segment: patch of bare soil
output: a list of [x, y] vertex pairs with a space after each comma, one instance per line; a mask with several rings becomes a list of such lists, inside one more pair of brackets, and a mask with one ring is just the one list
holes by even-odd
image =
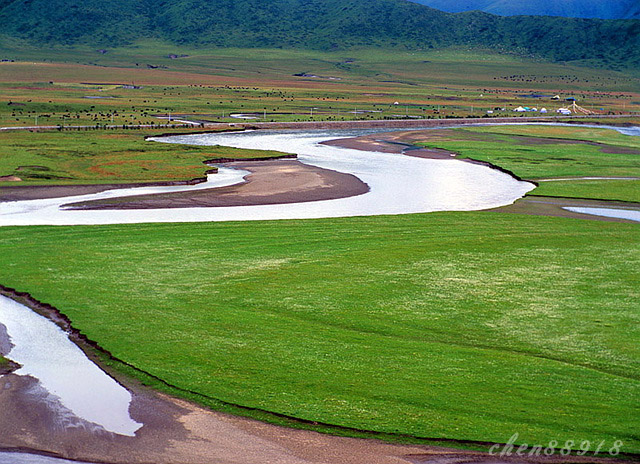
[[249, 171], [244, 183], [230, 186], [186, 192], [137, 196], [70, 204], [65, 206], [84, 209], [125, 209], [210, 207], [278, 204], [325, 200], [348, 197], [369, 192], [369, 187], [363, 181], [352, 175], [307, 165], [291, 158], [265, 161], [242, 161], [227, 163], [223, 165]]
[[[424, 148], [412, 145], [406, 136], [408, 132], [389, 132], [391, 133], [375, 134], [356, 137], [339, 139], [321, 142], [326, 145], [358, 150], [378, 152], [403, 154], [411, 156], [433, 159], [449, 159], [454, 158], [456, 154], [447, 150]], [[429, 131], [430, 135], [437, 131]]]

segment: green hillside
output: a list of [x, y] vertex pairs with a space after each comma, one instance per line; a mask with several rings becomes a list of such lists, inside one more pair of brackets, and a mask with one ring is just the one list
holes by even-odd
[[144, 0], [115, 0], [108, 2], [93, 0], [15, 0], [0, 10], [4, 35], [27, 41], [38, 46], [55, 44], [92, 46], [106, 48], [132, 43], [143, 38], [153, 38], [185, 45], [230, 47], [277, 47], [325, 50], [375, 46], [425, 49], [459, 45], [474, 46], [535, 55], [556, 61], [586, 60], [588, 64], [618, 68], [640, 66], [640, 20], [615, 21], [540, 17], [501, 17], [479, 12], [450, 14], [403, 0], [273, 0], [268, 3], [260, 0], [179, 0], [172, 2]]

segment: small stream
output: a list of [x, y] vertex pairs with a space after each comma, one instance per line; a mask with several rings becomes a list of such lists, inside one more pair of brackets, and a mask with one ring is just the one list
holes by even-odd
[[130, 392], [94, 364], [77, 345], [72, 342], [64, 331], [50, 320], [38, 314], [29, 308], [6, 297], [0, 295], [0, 324], [4, 325], [9, 338], [10, 348], [5, 357], [21, 365], [12, 375], [29, 376], [38, 380], [38, 385], [27, 393], [56, 412], [56, 421], [66, 428], [81, 427], [100, 433], [112, 433], [132, 437], [142, 425], [130, 418], [129, 409], [132, 398]]
[[625, 219], [633, 221], [640, 222], [640, 210], [607, 208], [585, 207], [564, 207], [564, 209], [570, 211], [582, 214], [586, 214], [612, 218]]

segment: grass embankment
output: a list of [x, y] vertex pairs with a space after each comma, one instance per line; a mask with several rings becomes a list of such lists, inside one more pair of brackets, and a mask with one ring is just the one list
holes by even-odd
[[3, 375], [10, 373], [17, 369], [19, 365], [0, 355], [0, 376]]
[[[443, 148], [458, 153], [463, 157], [486, 161], [509, 170], [519, 176], [529, 180], [587, 177], [640, 177], [640, 142], [637, 137], [630, 137], [608, 129], [577, 127], [532, 126], [499, 126], [477, 127], [434, 132], [434, 134], [422, 133], [413, 143], [425, 146]], [[531, 194], [563, 197], [640, 202], [640, 180], [577, 180], [542, 182]]]
[[553, 440], [624, 442], [623, 451], [639, 451], [637, 400], [640, 385], [638, 299], [638, 270], [640, 266], [640, 230], [637, 225], [491, 213], [437, 213], [422, 215], [324, 220], [235, 223], [5, 228], [0, 229], [0, 281], [56, 306], [71, 318], [75, 326], [113, 354], [177, 386], [223, 400], [325, 423], [418, 436], [505, 442], [517, 431], [523, 443], [546, 443]]
[[0, 186], [31, 185], [82, 184], [181, 181], [202, 177], [211, 168], [204, 165], [204, 161], [217, 158], [233, 158], [242, 159], [260, 157], [278, 157], [285, 154], [273, 151], [248, 150], [217, 146], [207, 147], [146, 142], [143, 137], [154, 134], [149, 131], [110, 130], [106, 131], [50, 131], [34, 133], [26, 132], [0, 132], [0, 176], [17, 176], [23, 182], [0, 182]]

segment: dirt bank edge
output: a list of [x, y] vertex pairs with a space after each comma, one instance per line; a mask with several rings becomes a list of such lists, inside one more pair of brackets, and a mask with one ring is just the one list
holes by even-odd
[[[480, 452], [472, 462], [496, 462], [495, 457], [487, 454], [493, 445], [501, 448], [508, 444], [482, 441], [445, 438], [434, 438], [420, 437], [408, 434], [379, 432], [309, 420], [252, 407], [245, 406], [210, 397], [201, 393], [178, 387], [115, 356], [72, 326], [71, 320], [58, 309], [51, 305], [37, 300], [28, 293], [0, 284], [0, 294], [29, 307], [37, 313], [47, 318], [63, 329], [68, 335], [87, 355], [93, 361], [117, 382], [133, 392], [138, 388], [152, 388], [220, 412], [263, 422], [274, 425], [332, 435], [338, 437], [356, 438], [386, 442], [390, 445], [397, 444], [415, 445], [429, 447], [446, 447], [453, 452], [471, 451]], [[629, 460], [640, 462], [640, 454], [622, 453], [616, 459], [586, 458], [571, 454], [566, 456], [554, 455], [540, 460], [512, 462], [610, 462], [615, 463], [621, 460]], [[49, 454], [35, 450], [37, 454]], [[27, 448], [20, 451], [32, 451]], [[144, 382], [150, 379], [154, 382]]]
[[65, 204], [64, 208], [76, 210], [155, 209], [203, 207], [207, 208], [264, 205], [273, 205], [341, 199], [361, 195], [370, 191], [369, 186], [356, 176], [349, 174], [302, 163], [294, 159], [263, 160], [262, 161], [225, 163], [223, 166], [250, 172], [244, 178], [244, 182], [228, 186], [184, 192], [178, 192], [132, 196]]

